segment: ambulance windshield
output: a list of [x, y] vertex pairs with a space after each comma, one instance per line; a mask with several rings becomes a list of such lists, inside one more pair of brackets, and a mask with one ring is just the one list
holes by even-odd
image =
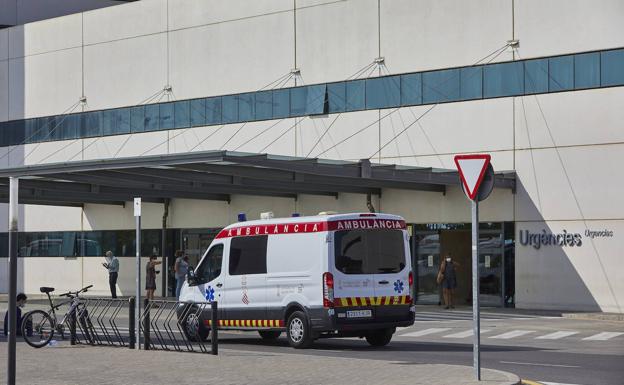
[[336, 231], [334, 236], [335, 258], [336, 268], [344, 274], [374, 274], [397, 273], [404, 269], [406, 265], [403, 232], [399, 230], [347, 230], [343, 231]]

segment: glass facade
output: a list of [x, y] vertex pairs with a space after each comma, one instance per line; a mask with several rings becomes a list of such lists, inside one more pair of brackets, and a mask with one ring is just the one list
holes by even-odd
[[610, 50], [446, 69], [314, 85], [161, 103], [65, 115], [0, 122], [0, 146], [141, 132], [284, 118], [364, 110], [514, 96], [624, 85], [624, 49]]

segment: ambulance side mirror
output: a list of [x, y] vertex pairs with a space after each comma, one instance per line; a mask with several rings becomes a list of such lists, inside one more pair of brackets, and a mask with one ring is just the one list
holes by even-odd
[[197, 284], [197, 279], [193, 269], [190, 266], [186, 276], [186, 279], [189, 286], [196, 286]]

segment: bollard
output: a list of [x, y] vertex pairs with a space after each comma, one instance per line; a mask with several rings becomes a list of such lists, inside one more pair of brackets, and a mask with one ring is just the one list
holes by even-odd
[[70, 320], [69, 324], [70, 330], [70, 345], [76, 345], [76, 326], [77, 318], [76, 314], [78, 310], [77, 307], [70, 315]]
[[150, 346], [150, 313], [149, 309], [150, 305], [149, 299], [145, 298], [144, 301], [144, 315], [143, 322], [144, 344], [144, 350], [149, 350]]
[[211, 355], [218, 355], [218, 312], [217, 314], [218, 306], [217, 301], [212, 301], [211, 304]]
[[136, 341], [135, 338], [136, 334], [135, 315], [135, 298], [130, 296], [129, 301], [129, 348], [131, 349], [135, 349], [136, 344], [135, 346]]

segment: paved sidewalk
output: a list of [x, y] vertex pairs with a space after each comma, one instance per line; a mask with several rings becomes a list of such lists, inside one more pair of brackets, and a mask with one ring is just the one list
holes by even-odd
[[[182, 384], [294, 384], [373, 384], [482, 385], [510, 385], [519, 383], [519, 378], [513, 374], [487, 369], [483, 369], [483, 382], [473, 381], [472, 367], [460, 366], [404, 363], [398, 356], [396, 361], [388, 361], [329, 357], [282, 353], [252, 352], [221, 348], [219, 357], [205, 354], [153, 351], [132, 351], [126, 348], [71, 346], [65, 343], [58, 346], [34, 349], [19, 342], [18, 349], [18, 383], [36, 385], [71, 385], [75, 384], [110, 385], [126, 384], [151, 385], [169, 383]], [[6, 342], [0, 344], [0, 378], [6, 378]], [[397, 354], [380, 351], [379, 354]]]

